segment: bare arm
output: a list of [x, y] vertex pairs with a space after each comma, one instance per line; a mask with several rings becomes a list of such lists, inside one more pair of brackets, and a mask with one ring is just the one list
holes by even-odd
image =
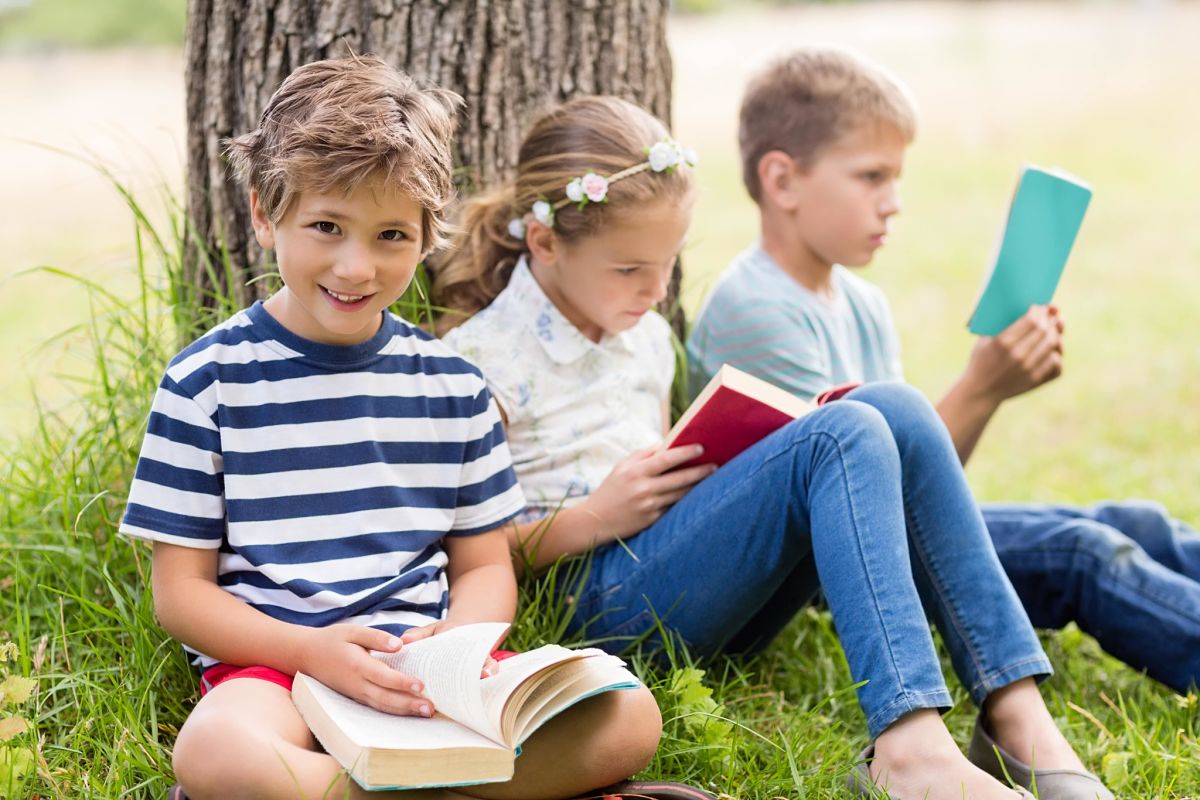
[[346, 695], [381, 710], [402, 714], [418, 714], [421, 706], [432, 707], [416, 693], [423, 690], [419, 683], [371, 658], [367, 650], [395, 651], [401, 645], [398, 639], [384, 631], [356, 625], [335, 625], [319, 629], [275, 620], [225, 591], [216, 583], [218, 550], [189, 548], [158, 542], [154, 543], [152, 584], [156, 613], [163, 628], [177, 640], [220, 661], [238, 665], [264, 665], [289, 674], [302, 670]]
[[951, 435], [961, 462], [966, 464], [991, 418], [1005, 400], [1027, 392], [1058, 377], [1062, 370], [1062, 343], [1063, 323], [1056, 307], [1032, 307], [1025, 315], [996, 337], [981, 337], [974, 347], [966, 369], [938, 404], [937, 409]]
[[461, 537], [448, 536], [444, 541], [448, 557], [447, 575], [450, 587], [449, 606], [446, 621], [455, 625], [475, 622], [512, 621], [516, 613], [517, 589], [505, 532], [501, 527], [478, 535]]
[[717, 469], [713, 464], [701, 464], [675, 469], [681, 465], [702, 455], [704, 449], [697, 444], [659, 452], [653, 447], [637, 451], [616, 465], [599, 487], [581, 502], [537, 522], [517, 525], [509, 529], [509, 540], [519, 571], [527, 566], [537, 572], [563, 557], [582, 554], [599, 545], [638, 533], [648, 527], [697, 483]]
[[[405, 631], [400, 640], [405, 643], [421, 640], [461, 625], [480, 622], [511, 622], [515, 617], [517, 602], [517, 588], [513, 566], [510, 559], [507, 538], [502, 528], [497, 528], [487, 532], [471, 536], [447, 537], [444, 541], [448, 559], [447, 576], [450, 587], [449, 607], [446, 617], [434, 623]], [[496, 672], [496, 662], [489, 656], [480, 677], [486, 677]]]

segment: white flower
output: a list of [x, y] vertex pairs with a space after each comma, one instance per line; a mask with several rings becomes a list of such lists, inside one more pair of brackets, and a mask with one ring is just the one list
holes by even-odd
[[535, 220], [548, 227], [553, 227], [554, 219], [554, 210], [550, 203], [544, 200], [538, 200], [532, 204], [532, 213]]
[[567, 198], [572, 202], [576, 203], [581, 202], [584, 198], [584, 194], [581, 178], [573, 178], [567, 185], [565, 191]]
[[699, 156], [696, 150], [687, 147], [683, 152], [683, 159], [689, 166], [694, 167], [698, 165], [699, 161]]
[[589, 172], [581, 178], [581, 186], [588, 200], [592, 202], [597, 203], [604, 201], [606, 197], [608, 189], [608, 180], [602, 176]]
[[676, 166], [680, 161], [682, 155], [678, 146], [673, 140], [665, 140], [654, 144], [649, 151], [648, 159], [651, 170], [655, 172], [662, 172]]
[[526, 226], [524, 222], [521, 218], [512, 218], [508, 224], [507, 231], [510, 237], [521, 240], [525, 239], [526, 230]]

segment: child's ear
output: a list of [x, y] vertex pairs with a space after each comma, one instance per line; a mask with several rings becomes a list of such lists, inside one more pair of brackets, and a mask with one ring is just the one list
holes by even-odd
[[263, 249], [274, 249], [274, 226], [263, 208], [257, 191], [252, 189], [250, 193], [251, 219], [256, 240]]
[[536, 221], [532, 221], [528, 223], [526, 235], [526, 245], [533, 259], [544, 265], [549, 266], [554, 263], [561, 248], [561, 244], [552, 229]]
[[762, 198], [785, 210], [794, 210], [797, 202], [796, 191], [796, 180], [800, 172], [799, 167], [794, 159], [786, 153], [775, 149], [764, 154], [759, 160], [757, 171]]

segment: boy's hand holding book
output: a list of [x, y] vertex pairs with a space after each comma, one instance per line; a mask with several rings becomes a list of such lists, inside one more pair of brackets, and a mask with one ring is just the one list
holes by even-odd
[[298, 671], [314, 677], [340, 694], [379, 711], [399, 715], [431, 717], [435, 710], [431, 701], [423, 695], [425, 688], [421, 680], [389, 667], [371, 655], [371, 651], [397, 653], [403, 646], [400, 639], [384, 631], [359, 625], [341, 624], [318, 628], [309, 628], [303, 640]]
[[[456, 623], [449, 619], [444, 619], [427, 625], [410, 628], [400, 635], [401, 646], [426, 639], [454, 628], [465, 623]], [[492, 676], [498, 671], [498, 662], [489, 654], [482, 668], [480, 678], [486, 678]]]
[[981, 401], [997, 408], [1004, 401], [1032, 390], [1058, 377], [1062, 373], [1063, 339], [1064, 324], [1057, 308], [1053, 306], [1034, 306], [997, 336], [980, 338], [975, 345], [961, 381], [967, 391]]
[[431, 719], [392, 715], [355, 702], [302, 672], [296, 675], [291, 699], [318, 740], [364, 788], [375, 789], [463, 785], [510, 780], [521, 743], [550, 719], [581, 700], [603, 692], [642, 686], [619, 659], [594, 649], [573, 651], [552, 644], [504, 659], [494, 677], [480, 678], [481, 665], [509, 628], [507, 622], [458, 625], [373, 657], [381, 668], [421, 678], [426, 692], [439, 709]]

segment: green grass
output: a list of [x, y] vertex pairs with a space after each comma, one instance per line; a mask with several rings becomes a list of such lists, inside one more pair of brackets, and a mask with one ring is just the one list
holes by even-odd
[[[1028, 25], [1020, 37], [1050, 30], [1056, 50], [1003, 49], [980, 22], [985, 5], [919, 53], [883, 43], [873, 52], [911, 80], [922, 104], [923, 128], [906, 165], [905, 209], [893, 239], [868, 274], [891, 295], [913, 384], [938, 396], [961, 369], [970, 347], [964, 324], [1020, 161], [1060, 165], [1090, 179], [1098, 192], [1058, 296], [1068, 322], [1065, 377], [1004, 410], [993, 423], [969, 469], [973, 485], [982, 498], [1085, 502], [1104, 497], [1158, 498], [1188, 521], [1200, 522], [1195, 449], [1200, 437], [1200, 350], [1194, 346], [1195, 271], [1200, 265], [1200, 231], [1193, 219], [1200, 188], [1200, 160], [1195, 158], [1194, 50], [1145, 42], [1132, 22], [1099, 51], [1071, 34], [1090, 20]], [[171, 294], [181, 219], [169, 207], [160, 245], [144, 221], [124, 278], [98, 286], [46, 271], [38, 273], [30, 307], [60, 286], [90, 297], [90, 317], [23, 361], [73, 364], [0, 463], [0, 637], [9, 636], [21, 655], [0, 671], [36, 677], [36, 695], [14, 708], [33, 728], [0, 746], [0, 755], [29, 749], [35, 769], [12, 797], [160, 798], [169, 782], [170, 743], [196, 697], [195, 681], [178, 649], [153, 623], [148, 582], [148, 550], [115, 535], [154, 385], [187, 325], [191, 301]], [[674, 670], [639, 668], [663, 706], [667, 732], [650, 774], [696, 780], [739, 800], [846, 797], [841, 780], [864, 742], [863, 724], [828, 616], [812, 609], [803, 613], [763, 655], [749, 661], [719, 659], [698, 676], [681, 656]], [[1092, 639], [1072, 629], [1044, 637], [1058, 674], [1044, 686], [1050, 708], [1089, 766], [1105, 775], [1124, 798], [1200, 798], [1200, 698], [1180, 698], [1099, 652]], [[686, 262], [685, 307], [693, 313], [711, 277], [755, 235], [754, 211], [740, 188], [729, 137], [685, 127], [678, 136], [702, 150], [702, 194]], [[523, 647], [559, 638], [561, 612], [531, 583], [513, 641]], [[959, 742], [967, 741], [974, 712], [961, 687], [951, 682], [956, 704], [946, 719]], [[988, 102], [968, 106], [961, 86], [982, 87]], [[1087, 81], [1099, 64], [1108, 65], [1112, 80]], [[738, 30], [718, 14], [713, 19], [732, 35]], [[143, 209], [130, 202], [131, 223]], [[680, 84], [699, 68], [691, 61]]]
[[186, 0], [104, 0], [100, 2], [81, 2], [77, 0], [33, 0], [27, 4], [17, 2], [6, 8], [0, 5], [0, 49], [19, 50], [80, 47], [93, 48], [133, 45], [182, 45], [186, 16]]
[[[196, 695], [196, 683], [178, 647], [154, 624], [147, 547], [120, 538], [115, 531], [143, 432], [144, 419], [161, 370], [177, 343], [206, 323], [195, 318], [194, 300], [177, 292], [178, 243], [185, 226], [173, 210], [167, 232], [155, 233], [133, 197], [126, 198], [139, 232], [134, 265], [141, 289], [129, 298], [63, 272], [57, 279], [82, 284], [92, 302], [90, 321], [71, 340], [86, 340], [95, 367], [88, 378], [76, 378], [70, 410], [41, 409], [37, 430], [12, 450], [4, 468], [0, 528], [5, 553], [0, 628], [22, 654], [10, 671], [36, 679], [36, 692], [21, 710], [31, 729], [0, 746], [0, 752], [33, 754], [25, 783], [8, 790], [11, 797], [159, 797], [170, 782], [170, 746]], [[698, 669], [678, 652], [669, 668], [635, 664], [660, 701], [666, 722], [664, 739], [649, 774], [700, 782], [729, 797], [761, 800], [844, 796], [843, 779], [863, 741], [863, 723], [828, 614], [812, 609], [802, 613], [766, 652], [752, 660], [719, 659]], [[1089, 765], [1103, 773], [1124, 797], [1200, 797], [1197, 697], [1179, 698], [1102, 654], [1089, 638], [1070, 628], [1045, 639], [1059, 673], [1045, 688], [1051, 710]], [[563, 611], [542, 582], [524, 585], [522, 610], [512, 642], [521, 648], [563, 638]], [[951, 683], [956, 702], [946, 721], [961, 741], [968, 736], [974, 712], [961, 686]], [[410, 312], [420, 311], [424, 302], [415, 293], [406, 300]]]

